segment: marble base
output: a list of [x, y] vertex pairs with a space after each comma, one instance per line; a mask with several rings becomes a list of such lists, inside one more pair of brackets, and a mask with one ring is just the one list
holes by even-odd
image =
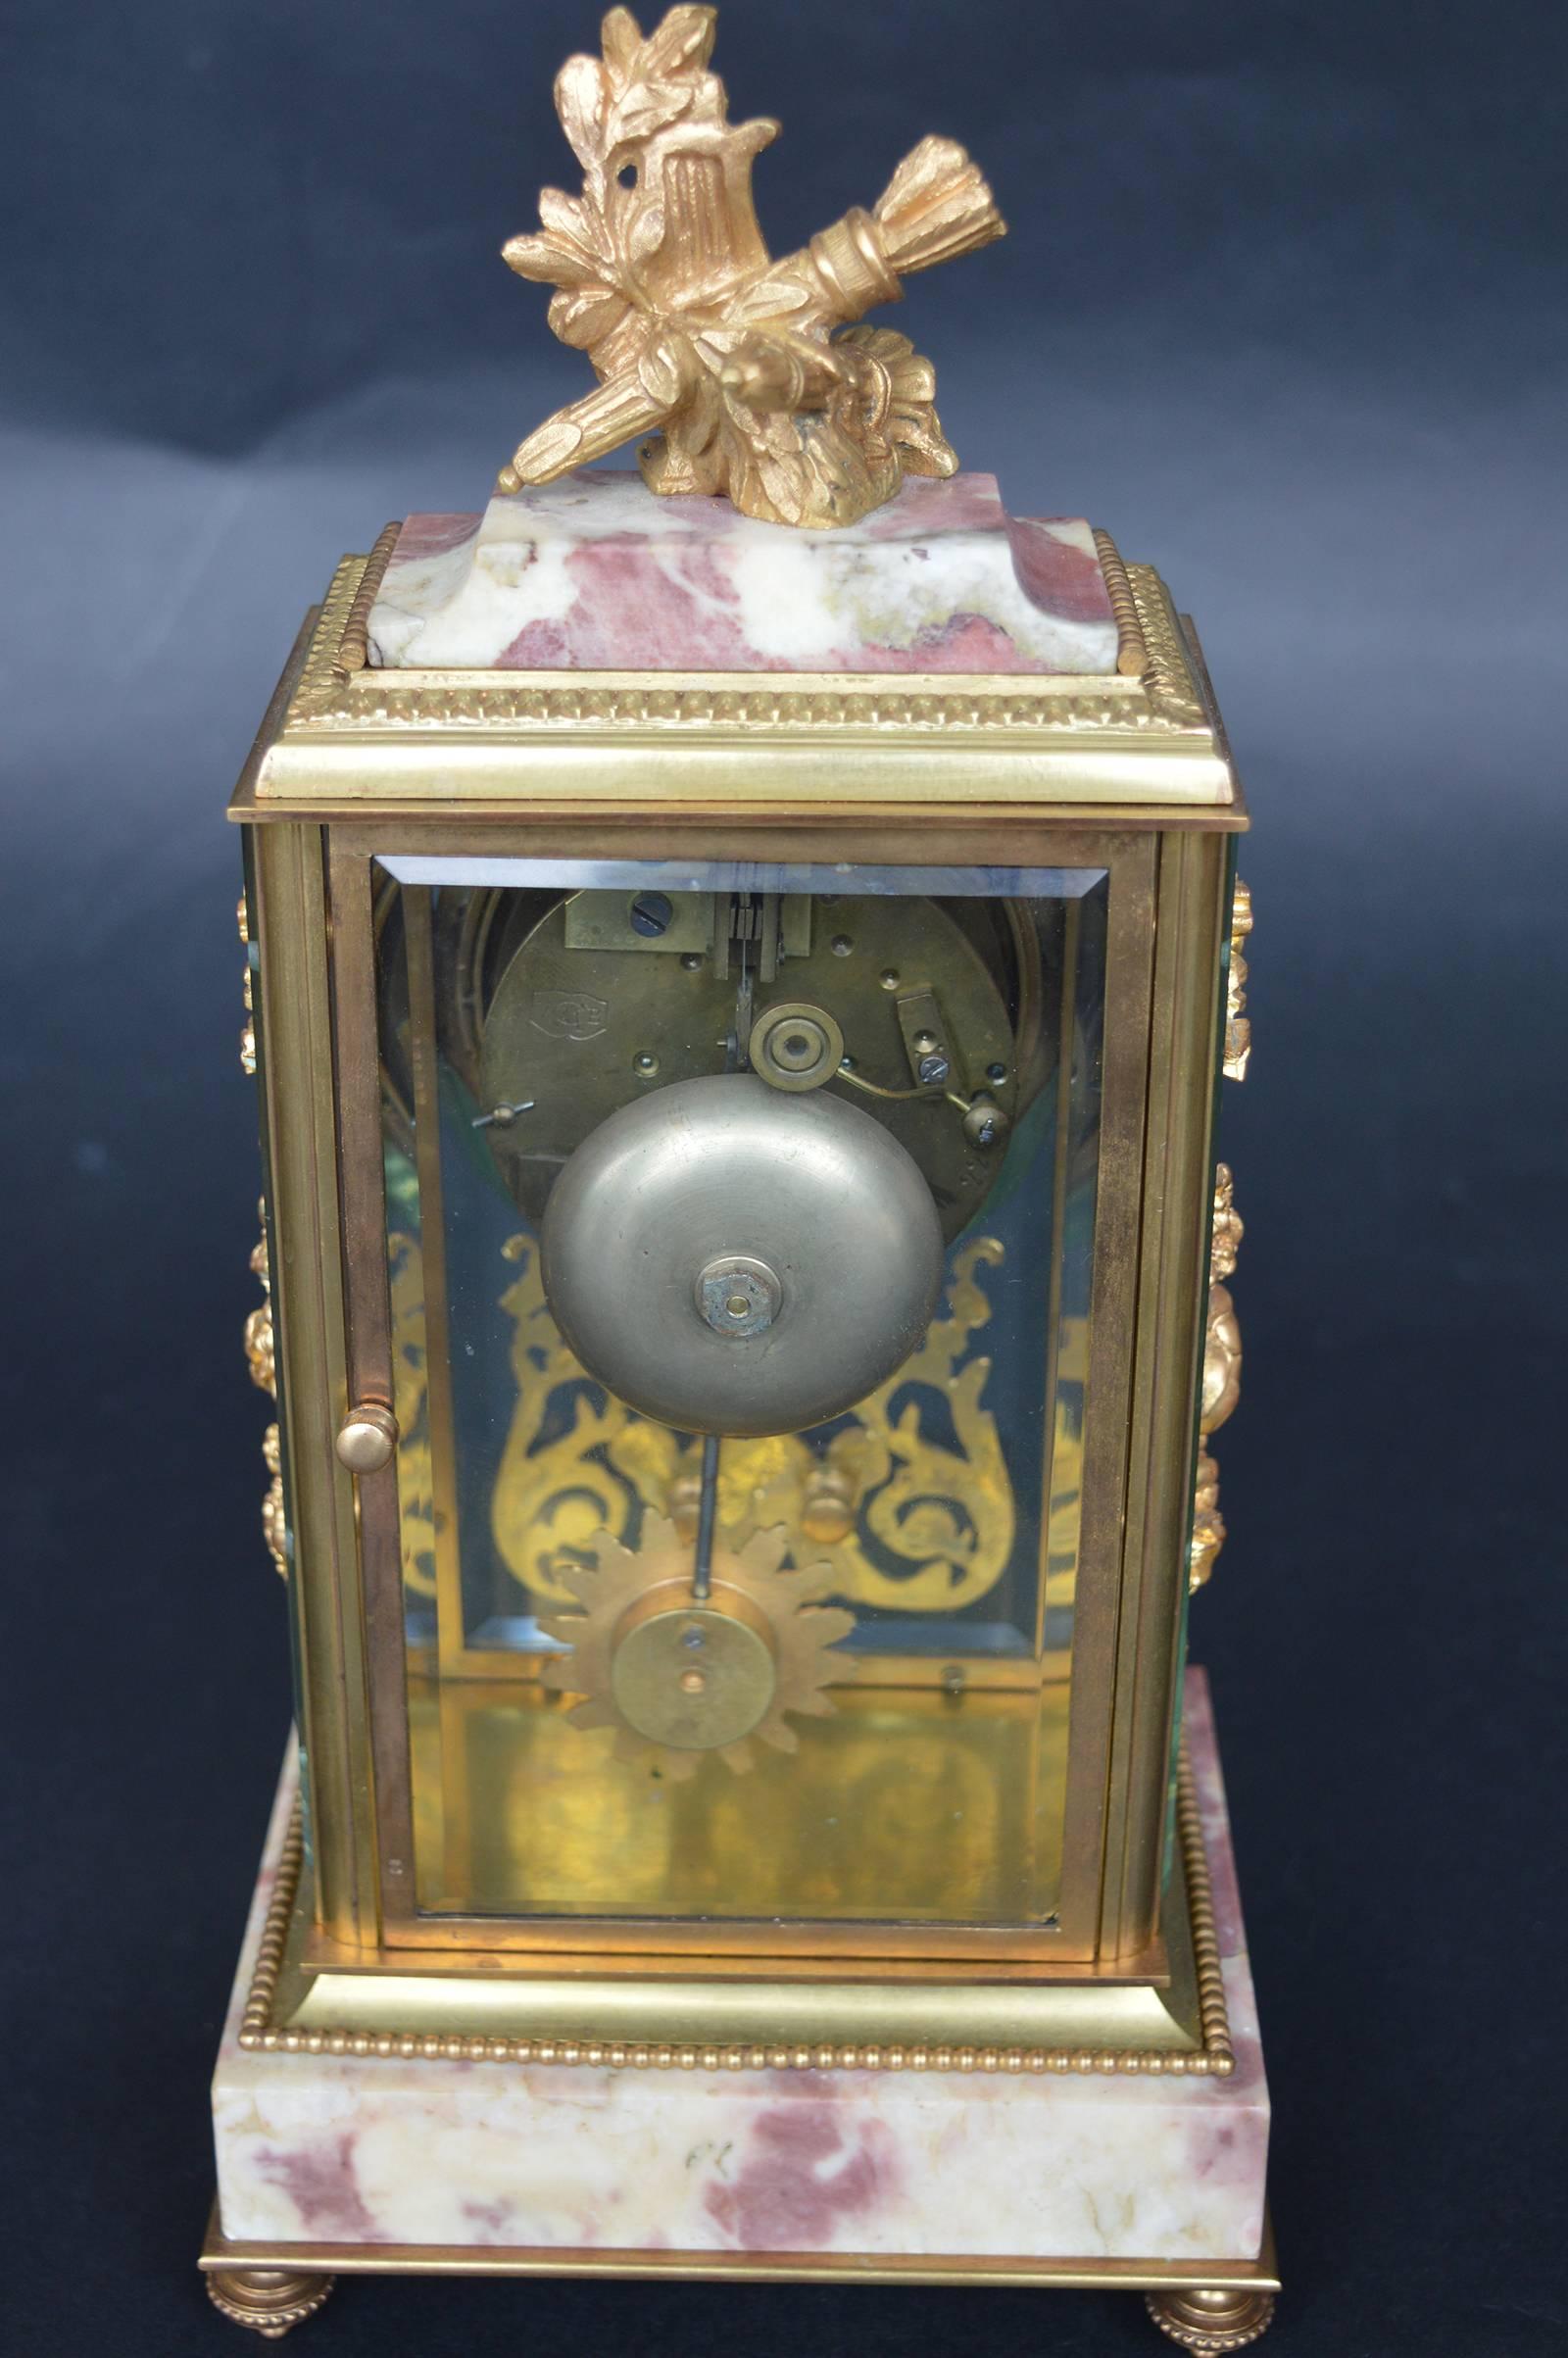
[[495, 2266], [627, 2267], [627, 2254], [700, 2273], [797, 2256], [801, 2274], [857, 2266], [941, 2275], [945, 2267], [1037, 2278], [1063, 2263], [1141, 2264], [1152, 2283], [1163, 2267], [1254, 2262], [1263, 2244], [1268, 2105], [1206, 1682], [1188, 1673], [1187, 1732], [1209, 1866], [1236, 2066], [1230, 2078], [777, 2070], [711, 2073], [243, 2051], [239, 2026], [296, 1788], [292, 1753], [283, 1774], [212, 2090], [221, 2233], [232, 2245], [322, 2250], [321, 2266], [376, 2266], [375, 2247], [422, 2247]]
[[964, 472], [945, 482], [908, 477], [897, 497], [857, 524], [829, 532], [796, 529], [747, 518], [722, 498], [654, 496], [633, 471], [584, 469], [552, 484], [493, 498], [483, 516], [416, 515], [405, 521], [368, 622], [370, 663], [387, 667], [781, 672], [1108, 674], [1117, 670], [1117, 629], [1089, 525], [1081, 519], [1009, 517], [991, 474]]

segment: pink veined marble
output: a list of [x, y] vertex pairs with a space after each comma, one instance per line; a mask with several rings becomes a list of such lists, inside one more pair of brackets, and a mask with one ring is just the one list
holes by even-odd
[[394, 667], [799, 672], [1107, 673], [1116, 670], [1117, 631], [1089, 525], [1081, 519], [1009, 517], [991, 474], [964, 472], [945, 482], [908, 477], [896, 498], [852, 527], [806, 531], [747, 518], [720, 497], [658, 498], [631, 471], [584, 469], [552, 484], [493, 498], [483, 516], [417, 515], [406, 519], [369, 619], [371, 663]]
[[612, 2250], [1229, 2261], [1254, 2257], [1261, 2248], [1269, 2109], [1205, 1679], [1188, 1672], [1187, 1726], [1213, 1886], [1236, 2067], [1230, 2079], [781, 2071], [719, 2073], [244, 2053], [238, 2028], [296, 1784], [292, 1750], [281, 1783], [213, 2088], [221, 2224], [230, 2238]]

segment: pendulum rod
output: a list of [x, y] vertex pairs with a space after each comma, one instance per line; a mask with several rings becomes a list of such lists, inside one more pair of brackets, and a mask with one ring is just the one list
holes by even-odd
[[[703, 1439], [701, 1489], [692, 1590], [694, 1602], [708, 1601], [711, 1591], [711, 1561], [715, 1517], [719, 1440], [711, 1433]], [[749, 907], [750, 896], [738, 895], [731, 898], [724, 921], [738, 939], [740, 972], [737, 985], [734, 1024], [726, 1047], [726, 1071], [743, 1069], [747, 1060], [753, 999], [751, 945], [744, 920], [736, 914]]]
[[[710, 1600], [711, 1592], [711, 1562], [715, 1520], [719, 1443], [717, 1435], [708, 1434], [703, 1443], [700, 1501], [691, 1596], [696, 1603]], [[725, 921], [738, 939], [740, 970], [736, 995], [734, 1026], [727, 1045], [726, 1070], [742, 1069], [746, 1064], [753, 1005], [753, 972], [747, 915], [739, 913], [750, 909], [751, 896], [733, 896]]]
[[748, 1063], [755, 992], [753, 947], [750, 931], [755, 904], [751, 894], [735, 896], [735, 925], [738, 936], [739, 973], [735, 1005], [734, 1039], [734, 1069], [745, 1069]]
[[[698, 1528], [692, 1587], [693, 1601], [708, 1601], [711, 1591], [711, 1560], [715, 1515], [719, 1440], [711, 1433], [704, 1438]], [[726, 1069], [743, 1069], [747, 1060], [753, 1003], [752, 959], [747, 918], [736, 913], [750, 909], [751, 896], [737, 894], [731, 902], [728, 922], [738, 937], [740, 973], [737, 987], [734, 1023], [726, 1056]]]
[[719, 1441], [716, 1435], [705, 1435], [703, 1447], [701, 1489], [692, 1592], [694, 1601], [707, 1601], [711, 1591], [711, 1563], [714, 1530], [719, 1450]]

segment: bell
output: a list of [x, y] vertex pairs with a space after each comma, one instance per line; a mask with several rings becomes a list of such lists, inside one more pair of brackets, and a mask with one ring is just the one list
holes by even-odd
[[569, 1156], [548, 1199], [542, 1233], [543, 1283], [553, 1315], [583, 1367], [629, 1406], [681, 1431], [751, 1437], [800, 1431], [847, 1410], [894, 1373], [915, 1348], [939, 1302], [944, 1276], [944, 1237], [934, 1200], [913, 1158], [875, 1118], [825, 1093], [787, 1094], [747, 1073], [676, 1083], [611, 1115]]

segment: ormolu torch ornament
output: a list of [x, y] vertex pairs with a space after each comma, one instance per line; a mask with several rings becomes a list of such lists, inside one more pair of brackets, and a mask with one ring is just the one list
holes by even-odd
[[724, 493], [749, 516], [815, 527], [851, 523], [895, 494], [906, 472], [947, 477], [958, 464], [936, 416], [934, 368], [903, 336], [880, 328], [839, 327], [902, 294], [902, 276], [984, 245], [1004, 232], [988, 186], [961, 147], [931, 136], [911, 150], [871, 211], [857, 208], [783, 261], [770, 261], [752, 207], [751, 161], [780, 127], [765, 118], [730, 127], [723, 83], [707, 70], [716, 27], [712, 7], [676, 6], [647, 39], [624, 7], [603, 19], [603, 59], [570, 58], [556, 80], [557, 111], [585, 174], [582, 198], [542, 191], [540, 232], [509, 240], [504, 257], [519, 274], [557, 286], [548, 317], [559, 338], [589, 353], [600, 388], [558, 412], [523, 441], [498, 478], [503, 493], [551, 480], [659, 427], [638, 453], [644, 478], [658, 493]]

